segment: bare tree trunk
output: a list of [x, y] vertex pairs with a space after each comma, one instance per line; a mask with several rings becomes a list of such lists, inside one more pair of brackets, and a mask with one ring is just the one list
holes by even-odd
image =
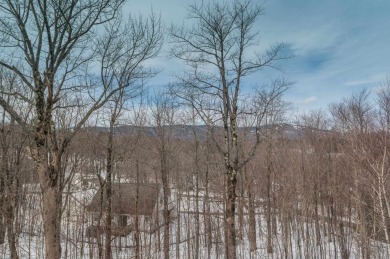
[[242, 190], [240, 197], [238, 201], [238, 213], [239, 227], [238, 232], [239, 230], [238, 236], [239, 240], [241, 240], [242, 241], [244, 237], [245, 224], [244, 217], [244, 205], [245, 199], [244, 201], [243, 187]]
[[12, 211], [9, 215], [9, 216], [6, 223], [7, 225], [7, 230], [8, 242], [10, 251], [10, 255], [11, 259], [17, 259], [19, 258], [16, 245], [16, 234], [14, 230], [13, 223], [14, 223], [12, 219], [13, 219], [13, 213]]
[[6, 197], [6, 186], [8, 170], [8, 165], [7, 167], [8, 161], [8, 148], [6, 142], [6, 136], [4, 127], [5, 113], [3, 113], [3, 115], [2, 122], [3, 126], [1, 129], [1, 147], [2, 155], [1, 153], [2, 163], [0, 175], [0, 244], [4, 244], [5, 241], [6, 227], [4, 223], [6, 216], [6, 208], [7, 204]]
[[189, 187], [188, 185], [186, 189], [187, 197], [187, 211], [186, 209], [187, 215], [186, 222], [186, 226], [187, 250], [187, 258], [191, 258], [191, 222], [190, 224], [191, 217], [190, 219], [191, 206], [189, 206], [191, 203], [191, 198], [189, 194]]
[[19, 193], [21, 190], [19, 182], [16, 178], [12, 180], [16, 182], [11, 182], [7, 184], [8, 188], [9, 188], [8, 193], [8, 199], [6, 207], [6, 221], [7, 231], [8, 243], [10, 251], [10, 255], [11, 259], [18, 259], [19, 257], [17, 249], [17, 238], [18, 234], [16, 225], [18, 224], [17, 219], [16, 221], [17, 207], [21, 205], [19, 205]]
[[106, 169], [105, 192], [105, 202], [104, 206], [105, 222], [105, 259], [111, 259], [112, 257], [111, 241], [112, 229], [112, 179], [114, 158], [113, 155], [114, 144], [113, 140], [114, 134], [114, 127], [118, 117], [121, 111], [123, 103], [123, 92], [121, 91], [118, 93], [119, 97], [115, 99], [114, 107], [110, 116], [110, 120], [108, 138], [107, 146], [106, 163]]
[[169, 257], [170, 249], [170, 212], [168, 206], [169, 199], [170, 195], [170, 192], [168, 184], [168, 177], [167, 158], [165, 138], [164, 133], [162, 133], [161, 140], [161, 144], [160, 161], [162, 182], [163, 192], [163, 211], [164, 233], [163, 240], [164, 254], [164, 258], [167, 259], [171, 257]]
[[[200, 229], [199, 202], [199, 192], [198, 175], [198, 171], [196, 171], [195, 174], [195, 193], [196, 191], [195, 198], [195, 204], [196, 208], [195, 215], [195, 251], [194, 258], [199, 258], [200, 238]], [[196, 167], [198, 167], [198, 164], [196, 164]]]
[[173, 106], [166, 93], [162, 93], [163, 97], [156, 95], [154, 101], [154, 110], [152, 110], [152, 115], [156, 126], [154, 129], [157, 134], [156, 139], [156, 148], [159, 161], [158, 169], [161, 178], [163, 195], [163, 220], [164, 232], [163, 236], [164, 258], [170, 258], [170, 228], [171, 214], [169, 206], [170, 195], [171, 195], [169, 186], [170, 174], [170, 156], [172, 147], [171, 144], [172, 126], [175, 118]]
[[0, 244], [4, 244], [5, 243], [6, 227], [5, 222], [5, 218], [3, 214], [4, 204], [3, 206], [4, 201], [1, 201], [0, 205], [2, 206], [0, 207], [2, 210], [0, 216]]
[[348, 259], [350, 258], [350, 254], [349, 250], [347, 246], [347, 242], [346, 237], [344, 233], [344, 224], [342, 220], [343, 219], [340, 219], [340, 223], [338, 224], [339, 228], [339, 235], [340, 235], [339, 239], [341, 254], [341, 258], [344, 259]]
[[105, 259], [111, 259], [112, 255], [111, 246], [112, 220], [112, 174], [113, 152], [113, 127], [115, 122], [115, 118], [116, 114], [111, 114], [112, 117], [110, 121], [110, 128], [108, 138], [106, 167], [106, 171], [105, 194], [106, 199], [104, 207], [105, 219]]
[[316, 240], [317, 245], [320, 245], [321, 243], [321, 238], [319, 220], [319, 205], [318, 198], [319, 194], [317, 186], [317, 185], [316, 181], [314, 184], [314, 203], [315, 208], [314, 215], [315, 226]]
[[[273, 249], [272, 234], [272, 219], [271, 215], [272, 213], [271, 201], [271, 197], [267, 197], [267, 208], [266, 213], [267, 231], [267, 252], [271, 254], [273, 253]], [[270, 191], [268, 191], [268, 196], [270, 195]], [[270, 186], [266, 187], [269, 188], [269, 187]]]
[[137, 183], [136, 196], [136, 210], [135, 223], [134, 221], [135, 227], [135, 235], [134, 233], [135, 241], [135, 258], [138, 259], [140, 258], [140, 235], [138, 210], [139, 210], [139, 167], [139, 158], [137, 155], [136, 166], [136, 179]]
[[[164, 227], [164, 241], [163, 239], [164, 245], [164, 257], [165, 259], [169, 259], [170, 258], [169, 254], [170, 250], [170, 243], [169, 245], [170, 239], [170, 212], [168, 206], [170, 191], [168, 187], [168, 176], [166, 170], [163, 170], [162, 174], [163, 190], [163, 207]], [[164, 156], [163, 160], [167, 159]], [[164, 167], [165, 169], [165, 164]]]
[[232, 172], [227, 173], [227, 201], [226, 206], [225, 221], [226, 233], [225, 235], [227, 239], [225, 242], [226, 258], [232, 259], [236, 259], [236, 232], [235, 227], [236, 193], [236, 186], [237, 180], [235, 174], [232, 174]]
[[267, 208], [266, 212], [267, 232], [267, 252], [271, 254], [273, 253], [272, 229], [272, 179], [272, 175], [273, 167], [271, 159], [272, 147], [271, 141], [267, 148], [267, 171], [266, 175], [267, 179]]
[[252, 189], [249, 183], [248, 190], [248, 203], [249, 223], [249, 234], [250, 248], [251, 252], [256, 251], [257, 247], [256, 242], [256, 222], [255, 215], [254, 198], [252, 194]]
[[181, 190], [177, 189], [177, 199], [176, 203], [177, 215], [178, 215], [177, 220], [176, 241], [176, 257], [177, 259], [180, 258], [180, 251], [181, 233], [181, 219], [180, 214], [182, 195]]
[[192, 132], [194, 139], [194, 159], [194, 166], [195, 168], [193, 176], [195, 181], [195, 208], [196, 206], [195, 213], [195, 251], [194, 256], [195, 258], [199, 258], [200, 241], [200, 225], [199, 204], [199, 174], [200, 170], [199, 161], [199, 139], [196, 130], [196, 112], [193, 106], [192, 108], [191, 116], [192, 118]]
[[[61, 250], [60, 239], [61, 241], [60, 233], [60, 229], [62, 197], [62, 193], [58, 191], [57, 186], [45, 185], [47, 186], [42, 186], [43, 213], [44, 230], [45, 244], [46, 245], [45, 252], [45, 258], [56, 259], [61, 257]], [[40, 171], [40, 175], [46, 173], [46, 169], [44, 172]], [[50, 179], [47, 180], [50, 182]]]
[[209, 189], [209, 167], [207, 162], [205, 181], [205, 189], [206, 187], [204, 200], [205, 224], [205, 240], [207, 248], [208, 256], [208, 258], [210, 258], [212, 245], [212, 239], [211, 220], [210, 208]]
[[7, 232], [8, 242], [11, 258], [15, 259], [19, 258], [16, 245], [17, 245], [17, 240], [16, 219], [17, 210], [20, 205], [20, 198], [21, 186], [19, 181], [21, 169], [22, 151], [24, 147], [25, 141], [24, 143], [25, 138], [21, 135], [21, 136], [14, 135], [15, 131], [15, 123], [12, 117], [10, 123], [6, 124], [6, 114], [4, 111], [2, 118], [2, 126], [0, 130], [1, 134], [2, 166], [2, 170], [0, 192], [1, 197], [0, 202], [1, 214], [3, 218], [2, 223], [6, 223], [3, 227], [2, 240], [0, 242], [4, 242], [5, 229]]

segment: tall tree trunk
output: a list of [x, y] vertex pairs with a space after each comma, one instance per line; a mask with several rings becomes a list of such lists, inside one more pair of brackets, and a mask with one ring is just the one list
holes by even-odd
[[116, 114], [115, 113], [111, 115], [110, 126], [108, 138], [107, 149], [106, 174], [105, 191], [106, 201], [104, 210], [105, 214], [105, 259], [111, 259], [112, 255], [111, 248], [111, 244], [112, 222], [112, 176], [113, 154], [113, 129], [116, 118]]
[[272, 220], [271, 216], [272, 212], [271, 202], [269, 198], [268, 198], [266, 214], [267, 230], [267, 253], [268, 253], [272, 254], [273, 252], [272, 232]]
[[13, 209], [14, 208], [10, 207], [8, 212], [8, 216], [6, 221], [7, 229], [8, 242], [10, 251], [10, 258], [13, 259], [17, 259], [19, 258], [16, 245], [16, 234], [14, 230], [14, 223], [13, 219], [14, 219]]
[[[239, 224], [239, 228], [238, 239], [242, 241], [244, 237], [245, 222], [244, 219], [244, 205], [245, 199], [244, 201], [244, 196], [243, 192], [242, 192], [239, 199], [238, 200], [238, 214]], [[242, 189], [243, 191], [243, 188]]]
[[319, 193], [317, 185], [317, 183], [314, 183], [314, 204], [315, 208], [314, 215], [315, 227], [316, 237], [316, 241], [317, 245], [320, 245], [321, 243], [321, 236], [319, 218], [319, 203], [318, 199]]
[[2, 160], [1, 191], [1, 203], [0, 208], [2, 209], [1, 214], [4, 217], [5, 225], [2, 232], [2, 240], [0, 242], [1, 244], [4, 240], [5, 229], [7, 232], [8, 242], [10, 253], [10, 257], [13, 259], [19, 258], [16, 245], [17, 241], [17, 234], [15, 230], [15, 214], [19, 204], [19, 199], [20, 185], [19, 178], [21, 159], [21, 154], [20, 150], [23, 146], [22, 142], [15, 142], [16, 138], [11, 134], [15, 132], [14, 121], [11, 117], [10, 123], [6, 123], [6, 118], [5, 113], [3, 113], [2, 120], [2, 126], [0, 130], [1, 134]]
[[169, 254], [170, 250], [169, 241], [170, 243], [170, 212], [168, 206], [170, 191], [168, 185], [168, 171], [166, 167], [166, 160], [165, 153], [163, 150], [162, 157], [162, 173], [163, 195], [163, 209], [164, 231], [164, 235], [163, 239], [164, 245], [164, 257], [165, 259], [169, 259], [170, 258]]
[[211, 219], [210, 209], [209, 188], [209, 171], [208, 164], [207, 162], [205, 181], [205, 189], [206, 187], [204, 200], [205, 224], [205, 241], [207, 246], [208, 258], [210, 258], [211, 254], [212, 242], [212, 238]]
[[196, 132], [195, 125], [196, 125], [195, 118], [195, 111], [196, 110], [192, 109], [192, 128], [193, 132], [192, 133], [194, 137], [195, 141], [195, 154], [194, 161], [195, 171], [193, 176], [195, 177], [195, 208], [196, 206], [195, 215], [195, 251], [194, 256], [195, 258], [199, 258], [200, 238], [200, 224], [199, 203], [199, 173], [200, 169], [199, 162], [199, 140]]
[[227, 193], [226, 216], [225, 221], [226, 233], [225, 235], [227, 239], [226, 241], [225, 239], [226, 258], [231, 259], [236, 259], [236, 238], [235, 221], [236, 199], [236, 189], [237, 179], [234, 171], [233, 172], [229, 172], [227, 176]]
[[[4, 215], [0, 215], [0, 244], [4, 244], [5, 242], [6, 228], [4, 217], [5, 219]], [[1, 205], [2, 211], [4, 206], [2, 206]]]
[[248, 187], [248, 203], [249, 223], [249, 234], [250, 248], [251, 252], [255, 251], [257, 249], [256, 240], [256, 222], [255, 215], [254, 198], [252, 194], [252, 189], [250, 184]]
[[136, 180], [137, 184], [136, 189], [136, 202], [135, 206], [136, 208], [135, 223], [134, 221], [135, 227], [135, 236], [134, 234], [135, 240], [135, 258], [138, 259], [140, 258], [140, 238], [139, 219], [139, 212], [138, 214], [139, 208], [139, 164], [139, 158], [137, 155], [136, 166]]
[[[58, 187], [56, 185], [52, 186], [46, 184], [42, 186], [43, 212], [44, 231], [45, 243], [45, 257], [49, 259], [60, 259], [61, 255], [60, 234], [61, 230], [60, 226], [61, 221], [62, 197], [61, 192], [58, 191]], [[50, 177], [47, 182], [51, 181]], [[46, 172], [41, 172], [39, 173], [43, 174]]]
[[[66, 146], [65, 142], [60, 151], [57, 140], [56, 131], [52, 116], [52, 112], [53, 102], [51, 92], [45, 101], [45, 87], [42, 82], [38, 82], [36, 93], [35, 107], [37, 115], [37, 122], [35, 126], [33, 156], [39, 177], [42, 194], [43, 206], [43, 216], [45, 243], [45, 252], [46, 258], [55, 259], [60, 259], [61, 255], [61, 236], [62, 195], [63, 187], [61, 182], [62, 178], [61, 174], [62, 156]], [[48, 92], [54, 88], [48, 86]]]
[[[195, 174], [195, 198], [195, 204], [196, 208], [195, 215], [195, 252], [194, 256], [195, 258], [199, 258], [200, 238], [200, 224], [199, 205], [199, 196], [198, 171], [196, 171]], [[197, 168], [198, 167], [198, 163], [196, 163]]]
[[267, 181], [267, 208], [266, 212], [267, 232], [267, 252], [271, 254], [272, 253], [273, 253], [272, 230], [272, 179], [272, 175], [273, 167], [271, 159], [272, 148], [271, 141], [268, 146], [267, 153], [267, 175], [266, 173]]
[[178, 187], [177, 190], [176, 208], [177, 212], [176, 212], [178, 216], [177, 219], [176, 239], [176, 258], [180, 258], [180, 250], [181, 232], [181, 219], [180, 214], [182, 195], [181, 191]]
[[8, 194], [6, 208], [6, 220], [7, 232], [8, 242], [10, 253], [10, 259], [19, 259], [17, 248], [17, 233], [15, 227], [16, 216], [17, 210], [17, 206], [19, 206], [19, 198], [18, 193], [20, 190], [20, 185], [18, 180], [16, 179], [9, 179], [9, 182], [7, 184], [7, 189]]

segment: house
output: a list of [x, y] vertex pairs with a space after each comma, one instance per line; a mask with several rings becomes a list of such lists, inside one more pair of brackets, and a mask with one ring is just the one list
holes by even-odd
[[[112, 183], [112, 205], [111, 209], [113, 221], [112, 224], [112, 234], [116, 236], [126, 236], [135, 230], [134, 225], [136, 216], [138, 216], [138, 220], [141, 231], [148, 231], [152, 223], [153, 214], [155, 213], [155, 207], [157, 206], [160, 189], [159, 185], [155, 183]], [[93, 198], [90, 204], [87, 205], [87, 210], [91, 213], [93, 220], [93, 225], [87, 229], [87, 235], [91, 237], [96, 237], [102, 229], [99, 225], [98, 221], [102, 214], [104, 204], [106, 199], [105, 194], [103, 194], [103, 203], [101, 199], [101, 189], [99, 189]]]

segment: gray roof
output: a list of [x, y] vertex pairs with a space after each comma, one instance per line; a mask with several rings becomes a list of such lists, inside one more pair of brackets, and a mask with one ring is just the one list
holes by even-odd
[[[116, 214], [137, 215], [152, 215], [159, 193], [159, 185], [154, 183], [143, 184], [138, 184], [138, 206], [136, 206], [137, 192], [137, 183], [113, 183], [112, 186], [113, 193], [112, 196], [112, 213]], [[93, 198], [92, 202], [87, 206], [87, 210], [91, 212], [101, 212], [101, 190], [100, 188]], [[103, 201], [107, 200], [104, 193], [103, 197]]]

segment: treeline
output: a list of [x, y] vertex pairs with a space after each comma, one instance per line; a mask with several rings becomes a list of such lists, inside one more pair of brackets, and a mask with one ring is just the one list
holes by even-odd
[[[249, 255], [255, 258], [260, 255], [306, 258], [360, 258], [385, 258], [389, 257], [388, 157], [387, 153], [388, 115], [385, 103], [390, 90], [386, 85], [375, 97], [363, 91], [330, 106], [329, 111], [316, 111], [303, 115], [294, 124], [279, 120], [258, 128], [258, 132], [252, 127], [238, 128], [239, 147], [243, 152], [253, 145], [257, 134], [261, 134], [260, 143], [255, 155], [240, 171], [237, 178], [236, 225], [236, 257], [243, 258]], [[63, 193], [64, 205], [61, 218], [62, 230], [60, 239], [67, 258], [78, 258], [82, 255], [103, 258], [108, 246], [113, 249], [110, 253], [139, 257], [156, 256], [160, 253], [168, 257], [226, 257], [224, 246], [226, 232], [225, 213], [227, 189], [222, 156], [215, 145], [215, 141], [223, 142], [223, 128], [209, 125], [199, 126], [190, 122], [196, 121], [192, 109], [183, 109], [177, 114], [177, 105], [159, 104], [155, 107], [151, 104], [139, 109], [131, 126], [122, 126], [112, 130], [108, 127], [91, 127], [83, 129], [69, 148], [64, 164], [67, 187]], [[43, 230], [38, 223], [42, 221], [39, 209], [41, 198], [34, 169], [34, 163], [29, 154], [29, 137], [15, 124], [3, 123], [1, 133], [2, 168], [8, 173], [2, 178], [2, 241], [7, 243], [8, 254], [15, 258], [20, 254], [32, 257], [43, 254]], [[108, 185], [130, 182], [141, 185], [148, 183], [158, 183], [162, 191], [161, 216], [158, 230], [152, 233], [146, 233], [141, 225], [146, 223], [138, 221], [130, 236], [130, 247], [120, 247], [114, 233], [110, 233], [111, 238], [88, 239], [87, 229], [96, 223], [87, 207], [92, 198], [80, 194], [92, 189], [94, 193], [106, 191]], [[115, 227], [108, 224], [107, 216], [114, 217], [116, 212], [107, 211], [106, 205], [102, 204], [99, 225], [106, 229]], [[111, 152], [112, 169], [111, 182], [107, 181], [107, 155]], [[186, 199], [191, 199], [192, 205], [184, 207], [177, 203], [186, 203]], [[212, 209], [216, 202], [220, 202], [221, 210]], [[92, 187], [86, 185], [90, 179], [96, 184]], [[183, 249], [183, 243], [192, 248]], [[176, 203], [172, 213], [172, 202]], [[171, 199], [173, 191], [176, 200]], [[173, 99], [165, 99], [169, 104]]]
[[[4, 245], [3, 254], [12, 258], [26, 257], [67, 258], [91, 257], [108, 258], [121, 256], [150, 257], [258, 257], [264, 254], [274, 257], [302, 257], [389, 257], [389, 224], [387, 135], [389, 127], [389, 82], [373, 97], [364, 91], [331, 106], [329, 111], [309, 113], [287, 123], [285, 119], [291, 106], [282, 97], [293, 84], [282, 77], [263, 79], [260, 71], [270, 68], [280, 69], [281, 62], [290, 57], [284, 55], [284, 45], [277, 43], [265, 48], [260, 44], [257, 23], [264, 9], [253, 1], [216, 1], [195, 3], [187, 7], [189, 21], [187, 25], [165, 27], [158, 14], [123, 17], [124, 0], [75, 1], [7, 0], [0, 7], [0, 104], [2, 108], [0, 197], [1, 209], [0, 240]], [[114, 199], [118, 182], [135, 184], [135, 212], [129, 227], [119, 231]], [[148, 93], [148, 80], [158, 74], [160, 68], [153, 66], [155, 58], [167, 48], [171, 57], [180, 63], [182, 70], [176, 72], [172, 83], [153, 94]], [[142, 184], [157, 183], [161, 191], [148, 231], [143, 231], [146, 219], [138, 213]], [[93, 195], [100, 195], [99, 213], [87, 211]], [[127, 231], [132, 232], [129, 242], [123, 248], [120, 235]], [[259, 79], [252, 91], [243, 91], [251, 81], [248, 76]], [[118, 125], [133, 125], [127, 132], [122, 132]], [[126, 219], [122, 217], [121, 224], [126, 226]]]

